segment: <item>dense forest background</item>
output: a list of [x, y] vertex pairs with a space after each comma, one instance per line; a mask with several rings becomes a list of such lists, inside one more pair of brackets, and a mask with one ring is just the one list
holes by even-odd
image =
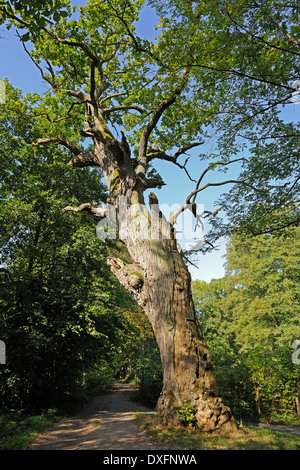
[[[153, 335], [147, 322], [133, 300], [112, 275], [106, 263], [106, 255], [116, 253], [125, 259], [127, 255], [119, 242], [109, 240], [105, 243], [96, 238], [95, 221], [85, 214], [73, 215], [63, 213], [61, 209], [69, 201], [76, 203], [83, 196], [99, 202], [99, 188], [101, 184], [101, 170], [76, 171], [65, 165], [65, 152], [36, 148], [33, 152], [31, 142], [39, 133], [37, 122], [32, 113], [35, 97], [24, 98], [7, 83], [7, 105], [1, 108], [1, 178], [0, 241], [1, 245], [0, 304], [1, 339], [6, 345], [6, 365], [0, 368], [0, 384], [1, 406], [35, 412], [51, 407], [71, 410], [85, 401], [89, 395], [107, 389], [115, 379], [131, 379], [138, 377], [144, 350], [153, 342]], [[101, 195], [106, 198], [104, 188]]]
[[226, 264], [226, 275], [209, 283], [198, 281], [193, 282], [194, 297], [198, 314], [204, 329], [204, 335], [211, 349], [216, 376], [224, 397], [230, 402], [236, 416], [243, 420], [259, 420], [263, 419], [285, 421], [300, 418], [299, 388], [300, 370], [294, 347], [299, 334], [299, 228], [287, 229], [282, 235], [268, 234], [249, 238], [234, 236], [227, 245]]

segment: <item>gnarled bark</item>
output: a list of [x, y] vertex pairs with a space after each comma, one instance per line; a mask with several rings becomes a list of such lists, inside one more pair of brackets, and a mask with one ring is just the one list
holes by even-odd
[[210, 358], [210, 353], [202, 335], [192, 299], [190, 274], [181, 256], [176, 247], [176, 242], [171, 239], [140, 239], [135, 236], [135, 226], [129, 215], [127, 221], [127, 228], [122, 239], [130, 253], [133, 263], [125, 265], [121, 260], [109, 258], [108, 263], [112, 271], [121, 283], [135, 298], [151, 322], [160, 352], [163, 370], [163, 388], [157, 406], [158, 415], [163, 423], [178, 422], [177, 407], [181, 407], [186, 400], [194, 406], [197, 425], [205, 431], [212, 431], [219, 428], [234, 429], [235, 424], [229, 408], [225, 406], [218, 396], [216, 385], [211, 369]]

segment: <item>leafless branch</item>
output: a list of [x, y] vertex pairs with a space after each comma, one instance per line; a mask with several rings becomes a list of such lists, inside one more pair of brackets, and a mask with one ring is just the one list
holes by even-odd
[[176, 155], [172, 156], [168, 155], [161, 151], [153, 149], [151, 149], [150, 153], [147, 153], [147, 160], [150, 161], [154, 159], [158, 159], [167, 161], [171, 162], [177, 166], [181, 169], [183, 169], [188, 177], [191, 181], [196, 183], [196, 180], [193, 179], [189, 173], [186, 167], [187, 161], [188, 163], [189, 158], [186, 159], [184, 165], [180, 164], [177, 160], [175, 156]]
[[42, 145], [54, 143], [55, 144], [60, 144], [64, 146], [70, 150], [70, 151], [76, 155], [82, 154], [82, 152], [80, 148], [73, 144], [69, 141], [68, 140], [57, 137], [52, 137], [50, 138], [40, 138], [31, 144], [34, 145]]
[[97, 208], [93, 207], [90, 203], [84, 203], [79, 206], [76, 207], [68, 206], [63, 209], [63, 212], [70, 211], [77, 213], [82, 212], [86, 212], [97, 217], [101, 218], [105, 218], [108, 214], [108, 209], [106, 208]]
[[[228, 180], [224, 181], [215, 183], [208, 183], [203, 186], [202, 187], [195, 190], [189, 195], [186, 201], [186, 204], [190, 204], [194, 203], [195, 197], [194, 199], [193, 196], [194, 196], [208, 187], [219, 186], [227, 184], [243, 184], [249, 187], [250, 187], [256, 191], [258, 191], [260, 190], [256, 188], [249, 184], [244, 181], [240, 180]], [[193, 199], [193, 202], [191, 202], [191, 201], [192, 197]]]
[[[178, 216], [187, 209], [190, 209], [197, 219], [196, 208], [195, 198], [194, 196], [208, 187], [221, 186], [227, 184], [243, 184], [247, 186], [256, 191], [260, 191], [260, 189], [256, 188], [252, 185], [242, 180], [227, 180], [222, 182], [212, 183], [208, 183], [200, 188], [196, 189], [192, 192], [188, 196], [185, 203], [174, 211], [169, 218], [169, 224], [174, 225]], [[216, 215], [212, 213], [211, 215]]]
[[217, 209], [213, 212], [205, 210], [203, 214], [207, 214], [203, 216], [205, 217], [204, 218], [208, 217], [210, 215], [214, 217], [218, 214], [217, 213], [222, 209], [219, 208]]
[[[198, 189], [202, 180], [208, 171], [212, 170], [216, 165], [219, 165], [226, 166], [232, 163], [234, 163], [240, 161], [249, 161], [245, 158], [243, 157], [241, 158], [236, 159], [226, 162], [215, 162], [210, 164], [201, 174], [196, 186], [195, 190], [199, 190]], [[195, 193], [195, 194], [192, 201], [193, 204], [195, 202], [196, 194], [198, 193]]]
[[184, 170], [190, 180], [196, 183], [196, 180], [192, 178], [188, 171], [186, 167], [187, 161], [188, 163], [189, 158], [186, 159], [184, 165], [180, 164], [177, 160], [179, 156], [185, 153], [190, 149], [203, 144], [205, 142], [195, 142], [181, 148], [172, 156], [169, 155], [162, 151], [158, 149], [156, 149], [148, 148], [146, 157], [148, 162], [152, 160], [157, 159], [163, 160], [171, 162], [180, 168]]
[[181, 148], [174, 154], [174, 158], [176, 159], [182, 154], [184, 154], [189, 150], [197, 146], [204, 144], [204, 141], [200, 142], [195, 142], [185, 146]]
[[110, 108], [106, 108], [102, 110], [103, 115], [106, 115], [115, 112], [125, 110], [135, 110], [142, 114], [146, 111], [138, 105], [134, 105], [134, 104], [132, 105], [121, 105]]

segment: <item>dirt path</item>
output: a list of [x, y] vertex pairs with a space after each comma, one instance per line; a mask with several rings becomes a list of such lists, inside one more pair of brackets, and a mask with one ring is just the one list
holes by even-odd
[[300, 426], [283, 425], [275, 424], [271, 425], [263, 424], [262, 423], [258, 425], [258, 427], [272, 430], [281, 432], [293, 434], [297, 436], [300, 436]]
[[134, 386], [127, 384], [116, 384], [111, 392], [95, 398], [79, 413], [73, 417], [63, 419], [48, 430], [43, 435], [42, 433], [33, 444], [27, 447], [28, 450], [162, 450], [162, 445], [156, 444], [152, 441], [142, 432], [140, 432], [135, 422], [134, 415], [137, 412], [150, 412], [152, 411], [135, 403], [130, 398], [135, 390]]
[[[70, 418], [64, 418], [42, 434], [29, 446], [25, 449], [30, 450], [124, 450], [128, 451], [133, 450], [170, 450], [165, 446], [154, 442], [144, 433], [138, 429], [134, 416], [135, 412], [151, 412], [151, 410], [141, 406], [131, 400], [133, 393], [136, 389], [133, 385], [127, 384], [115, 384], [114, 388], [108, 393], [94, 398], [91, 402], [76, 415]], [[278, 431], [300, 435], [300, 427], [275, 425], [271, 426], [260, 424], [259, 427], [264, 427]]]

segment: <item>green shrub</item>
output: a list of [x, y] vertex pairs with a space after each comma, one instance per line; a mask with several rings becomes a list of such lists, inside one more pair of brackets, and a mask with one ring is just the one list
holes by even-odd
[[84, 387], [86, 392], [89, 396], [98, 394], [112, 387], [115, 380], [113, 372], [108, 364], [104, 363], [85, 373], [84, 378]]
[[196, 412], [196, 407], [190, 401], [186, 400], [185, 400], [182, 406], [177, 406], [176, 409], [176, 414], [179, 418], [182, 425], [184, 426], [195, 427], [197, 426], [197, 422], [195, 414]]
[[40, 433], [60, 419], [57, 410], [49, 410], [39, 415], [29, 416], [25, 414], [22, 410], [17, 411], [11, 410], [7, 410], [2, 413], [0, 417], [0, 450], [21, 450], [27, 445]]

